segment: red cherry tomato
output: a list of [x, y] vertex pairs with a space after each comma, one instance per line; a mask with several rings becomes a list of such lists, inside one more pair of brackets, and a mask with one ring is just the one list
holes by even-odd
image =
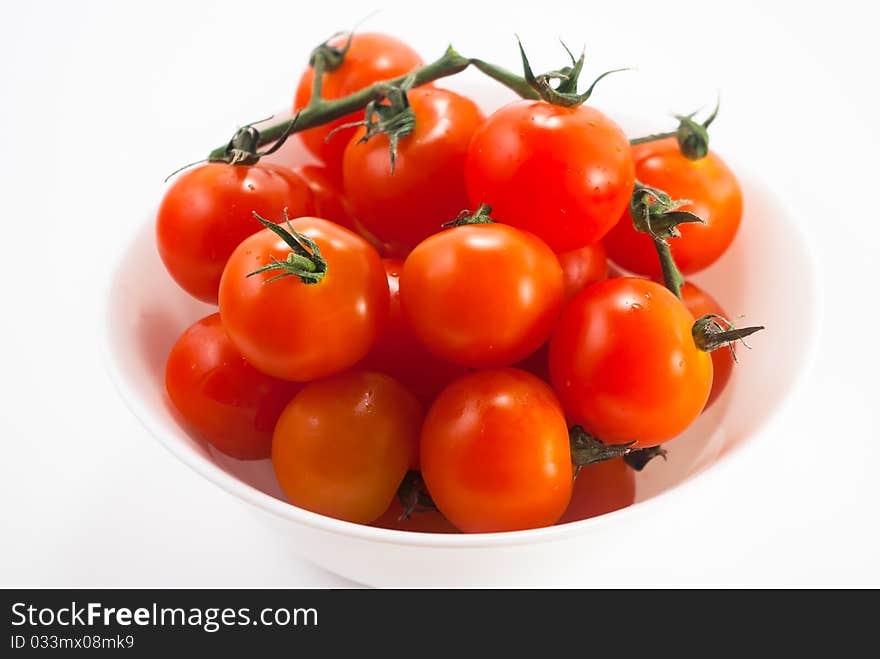
[[569, 301], [579, 292], [591, 284], [606, 279], [609, 273], [605, 248], [600, 241], [584, 247], [556, 255], [563, 270], [565, 289], [565, 302]]
[[583, 467], [574, 482], [571, 500], [559, 523], [569, 523], [594, 517], [627, 507], [634, 503], [636, 494], [635, 473], [620, 457]]
[[438, 508], [457, 528], [467, 532], [493, 532], [518, 530], [551, 525], [559, 519], [569, 502], [572, 485], [572, 468], [568, 431], [562, 408], [549, 386], [534, 376], [518, 369], [505, 368], [477, 371], [455, 381], [441, 393], [428, 412], [421, 434], [421, 462], [424, 481]]
[[344, 228], [322, 219], [306, 217], [291, 221], [293, 229], [313, 239], [327, 263], [326, 276], [317, 283], [305, 284], [296, 275], [266, 282], [280, 273], [272, 271], [250, 276], [247, 275], [271, 263], [273, 258], [283, 262], [291, 252], [291, 248], [270, 230], [265, 229], [246, 239], [231, 256], [220, 282], [220, 313], [230, 339], [250, 363], [265, 373], [288, 380], [309, 381], [345, 370], [363, 358], [376, 340], [388, 314], [389, 292], [383, 265], [377, 253], [365, 240]]
[[349, 371], [342, 374], [306, 385], [283, 410], [275, 429], [272, 446], [272, 462], [281, 488], [294, 505], [335, 518], [366, 524], [380, 517], [389, 506], [418, 449], [419, 432], [423, 415], [421, 405], [405, 388], [387, 375], [362, 371]]
[[[707, 293], [690, 282], [686, 282], [682, 287], [681, 292], [684, 304], [695, 320], [707, 314], [713, 314], [729, 318], [716, 300]], [[713, 381], [710, 395], [705, 407], [708, 408], [718, 398], [730, 379], [734, 365], [733, 355], [730, 349], [722, 348], [710, 353], [713, 366]]]
[[[395, 38], [384, 34], [363, 32], [352, 35], [350, 47], [339, 67], [324, 74], [321, 95], [325, 100], [335, 100], [357, 92], [373, 83], [401, 76], [422, 65], [422, 59], [410, 46]], [[306, 147], [333, 171], [340, 174], [343, 150], [356, 129], [352, 128], [341, 129], [328, 140], [330, 133], [344, 124], [355, 122], [363, 118], [363, 111], [359, 111], [323, 125], [303, 131], [300, 135]], [[311, 99], [315, 70], [310, 66], [303, 74], [298, 84], [293, 107], [294, 111], [305, 108]], [[350, 35], [345, 34], [331, 39], [330, 44], [338, 48], [343, 48]]]
[[633, 278], [617, 278], [593, 284], [576, 296], [563, 311], [550, 342], [550, 368], [553, 387], [559, 395], [570, 421], [583, 426], [587, 431], [607, 443], [637, 441], [639, 448], [656, 445], [671, 439], [686, 429], [704, 408], [712, 385], [712, 363], [710, 355], [697, 349], [691, 332], [694, 319], [682, 303], [664, 287], [652, 281]]
[[389, 150], [389, 137], [380, 134], [364, 142], [359, 141], [365, 134], [365, 128], [358, 129], [345, 151], [343, 163], [344, 187], [356, 215], [367, 229], [385, 242], [395, 246], [397, 253], [404, 254], [428, 236], [442, 230], [442, 224], [455, 218], [458, 213], [469, 206], [465, 186], [463, 168], [470, 139], [483, 120], [483, 115], [473, 101], [448, 90], [422, 87], [409, 91], [408, 98], [416, 117], [415, 130], [398, 143], [395, 168], [392, 174]]
[[251, 214], [255, 211], [265, 217], [276, 218], [285, 207], [291, 217], [312, 214], [313, 210], [313, 196], [307, 184], [290, 170], [282, 166], [259, 163], [252, 166], [209, 163], [186, 171], [177, 177], [165, 193], [156, 218], [156, 237], [159, 254], [168, 271], [177, 283], [191, 295], [205, 302], [217, 304], [220, 277], [230, 255], [243, 240], [261, 228]]
[[598, 241], [614, 224], [628, 205], [634, 184], [634, 170], [629, 142], [619, 127], [599, 111], [587, 106], [566, 108], [539, 101], [523, 100], [503, 107], [488, 118], [474, 136], [470, 146], [466, 167], [467, 190], [472, 204], [489, 203], [498, 220], [532, 232], [544, 240], [557, 253], [579, 248]]
[[400, 308], [399, 279], [404, 263], [398, 259], [383, 259], [390, 292], [390, 308], [387, 322], [378, 340], [368, 355], [360, 364], [361, 368], [387, 373], [407, 387], [425, 404], [430, 404], [439, 392], [453, 380], [467, 372], [466, 368], [440, 358], [426, 349], [416, 337]]
[[[693, 202], [681, 208], [702, 217], [706, 224], [689, 223], [678, 226], [681, 236], [669, 241], [672, 254], [679, 270], [685, 275], [697, 272], [711, 265], [728, 249], [739, 228], [742, 212], [742, 194], [736, 178], [719, 156], [710, 151], [706, 157], [693, 162], [682, 155], [675, 137], [654, 142], [644, 143], [633, 147], [637, 178], [643, 183], [663, 190], [674, 199], [687, 199]], [[635, 231], [628, 209], [604, 240], [610, 258], [621, 267], [635, 273], [656, 278], [661, 274], [652, 239], [648, 235]]]
[[314, 196], [315, 214], [319, 217], [326, 219], [355, 232], [359, 233], [357, 225], [348, 202], [344, 196], [341, 184], [334, 179], [329, 169], [325, 167], [316, 165], [306, 165], [293, 169], [309, 186]]
[[187, 329], [176, 342], [169, 355], [166, 365], [166, 387], [171, 400], [194, 435], [206, 441], [223, 453], [244, 460], [269, 458], [271, 451], [272, 432], [280, 413], [301, 386], [262, 374], [245, 361], [229, 340], [223, 328], [219, 314], [215, 313], [199, 321]]
[[432, 351], [450, 361], [472, 367], [508, 365], [524, 358], [537, 349], [549, 336], [562, 304], [563, 290], [562, 271], [555, 256], [544, 243], [532, 235], [502, 224], [493, 223], [458, 226], [431, 237], [419, 245], [405, 261], [400, 283], [402, 308], [408, 321], [421, 341]]

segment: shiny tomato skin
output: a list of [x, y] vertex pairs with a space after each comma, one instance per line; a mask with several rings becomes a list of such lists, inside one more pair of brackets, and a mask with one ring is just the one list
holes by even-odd
[[597, 242], [581, 248], [562, 253], [556, 255], [563, 271], [565, 288], [565, 293], [564, 297], [566, 302], [570, 301], [575, 295], [592, 283], [608, 278], [609, 271], [606, 252], [601, 242]]
[[169, 273], [179, 286], [199, 300], [213, 304], [217, 303], [220, 277], [230, 254], [244, 239], [260, 230], [261, 226], [253, 216], [253, 211], [267, 218], [279, 218], [283, 208], [287, 208], [291, 218], [314, 212], [313, 194], [306, 183], [291, 170], [283, 166], [259, 163], [253, 166], [208, 163], [185, 171], [176, 177], [165, 193], [156, 217], [156, 241], [159, 254]]
[[639, 447], [653, 446], [671, 439], [686, 429], [704, 408], [710, 392], [713, 378], [711, 357], [696, 347], [691, 332], [694, 319], [682, 303], [664, 287], [649, 280], [625, 277], [598, 282], [585, 289], [566, 306], [551, 338], [549, 362], [552, 382], [571, 423], [582, 425], [587, 431], [607, 443], [637, 442]]
[[[350, 48], [346, 54], [343, 62], [336, 70], [324, 73], [321, 96], [327, 100], [335, 100], [357, 92], [373, 83], [402, 76], [423, 64], [421, 57], [408, 45], [392, 36], [379, 33], [362, 32], [353, 34]], [[340, 130], [327, 140], [331, 132], [344, 124], [358, 121], [364, 117], [364, 111], [359, 111], [317, 127], [306, 130], [299, 134], [307, 149], [326, 164], [334, 172], [341, 176], [342, 153], [356, 128], [348, 128]], [[307, 106], [311, 98], [314, 75], [314, 68], [309, 66], [302, 75], [297, 86], [293, 108], [294, 112]], [[346, 34], [332, 38], [329, 44], [342, 48], [348, 38]]]
[[365, 135], [365, 128], [359, 128], [346, 148], [343, 161], [344, 188], [356, 216], [370, 232], [393, 247], [396, 254], [404, 254], [430, 235], [442, 231], [442, 224], [452, 220], [469, 205], [465, 185], [463, 170], [469, 144], [472, 136], [484, 119], [482, 112], [470, 99], [445, 89], [423, 87], [410, 91], [408, 97], [416, 119], [414, 132], [399, 141], [394, 170], [392, 174], [388, 136], [378, 135], [365, 142], [358, 141]]
[[390, 293], [390, 307], [387, 321], [375, 345], [360, 364], [360, 368], [382, 372], [392, 376], [414, 393], [424, 404], [428, 404], [451, 382], [467, 372], [467, 368], [440, 358], [425, 348], [418, 339], [404, 315], [400, 305], [399, 280], [403, 267], [403, 261], [399, 259], [383, 259]]
[[[695, 320], [707, 314], [715, 314], [729, 319], [726, 313], [715, 299], [707, 293], [690, 282], [686, 282], [681, 290], [683, 302]], [[713, 366], [713, 379], [712, 388], [705, 409], [712, 405], [718, 398], [729, 382], [734, 366], [734, 360], [731, 350], [727, 348], [720, 348], [710, 353]]]
[[308, 384], [290, 401], [277, 422], [272, 443], [272, 461], [278, 482], [292, 504], [334, 518], [367, 525], [379, 518], [388, 508], [418, 449], [419, 434], [424, 410], [414, 396], [392, 378], [384, 374], [353, 370]]
[[317, 243], [328, 264], [324, 280], [307, 285], [294, 275], [264, 284], [278, 272], [272, 271], [248, 277], [250, 273], [270, 263], [272, 257], [283, 261], [291, 250], [278, 236], [266, 229], [246, 239], [231, 256], [221, 279], [219, 303], [222, 320], [231, 340], [249, 362], [263, 372], [283, 379], [303, 382], [334, 374], [351, 367], [364, 357], [377, 339], [388, 313], [389, 291], [382, 262], [375, 250], [362, 238], [344, 228], [323, 219], [304, 217], [290, 222], [295, 230], [308, 236]]
[[166, 363], [165, 381], [169, 397], [193, 435], [206, 441], [222, 453], [241, 460], [265, 459], [270, 456], [273, 429], [281, 411], [299, 389], [299, 385], [262, 374], [246, 361], [230, 342], [222, 325], [219, 314], [215, 313], [191, 325], [174, 344]]
[[614, 224], [628, 205], [634, 184], [634, 170], [629, 142], [619, 127], [601, 112], [588, 106], [566, 108], [539, 101], [522, 100], [503, 107], [490, 116], [476, 133], [470, 145], [466, 168], [467, 189], [472, 205], [487, 203], [492, 206], [494, 219], [531, 232], [540, 237], [557, 253], [573, 250], [599, 241]]
[[563, 513], [571, 497], [572, 473], [568, 431], [562, 408], [549, 386], [534, 376], [518, 369], [504, 368], [475, 371], [455, 381], [441, 393], [429, 410], [421, 433], [421, 466], [425, 484], [439, 510], [458, 528], [466, 532], [495, 532], [519, 530], [553, 525]]
[[[701, 271], [716, 261], [728, 248], [737, 234], [742, 214], [742, 192], [736, 177], [719, 156], [711, 151], [702, 159], [693, 162], [682, 155], [674, 137], [633, 147], [637, 179], [643, 183], [663, 190], [674, 199], [686, 199], [694, 202], [681, 208], [702, 217], [706, 224], [689, 223], [678, 226], [681, 236], [668, 241], [678, 269], [686, 275]], [[658, 259], [650, 236], [635, 231], [628, 208], [604, 240], [610, 259], [621, 267], [634, 273], [655, 278], [661, 275]]]
[[635, 501], [636, 492], [635, 473], [620, 457], [583, 467], [574, 482], [571, 500], [567, 509], [559, 521], [560, 524], [584, 520], [618, 510], [632, 505]]
[[483, 367], [509, 365], [523, 359], [536, 350], [549, 336], [561, 308], [563, 295], [562, 271], [555, 256], [544, 243], [534, 236], [503, 224], [480, 224], [455, 227], [424, 240], [406, 259], [400, 282], [402, 307], [406, 318], [418, 338], [428, 349], [445, 359], [468, 367]]

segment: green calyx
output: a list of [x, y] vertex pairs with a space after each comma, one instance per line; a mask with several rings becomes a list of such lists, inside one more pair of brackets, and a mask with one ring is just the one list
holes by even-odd
[[267, 284], [291, 276], [297, 276], [303, 284], [316, 284], [323, 280], [328, 268], [327, 262], [322, 256], [319, 246], [310, 238], [304, 234], [297, 232], [290, 223], [286, 209], [284, 209], [284, 226], [272, 222], [253, 212], [254, 217], [266, 228], [272, 231], [282, 239], [293, 250], [283, 261], [271, 256], [271, 263], [247, 274], [247, 278], [265, 272], [280, 272], [277, 275], [265, 280], [262, 284]]
[[679, 122], [677, 130], [673, 132], [655, 134], [631, 140], [631, 144], [635, 145], [673, 137], [677, 140], [682, 155], [691, 160], [698, 160], [707, 156], [709, 149], [709, 138], [708, 129], [717, 116], [720, 106], [720, 98], [719, 98], [712, 113], [701, 123], [694, 120], [695, 112], [685, 115], [674, 115]]
[[710, 352], [725, 347], [729, 348], [734, 359], [736, 361], [735, 343], [740, 340], [748, 347], [743, 340], [753, 334], [766, 328], [762, 326], [756, 326], [741, 328], [736, 328], [734, 323], [717, 314], [708, 314], [698, 319], [692, 327], [692, 333], [696, 346], [704, 352]]
[[537, 94], [541, 99], [549, 103], [565, 107], [575, 107], [581, 105], [589, 99], [596, 85], [600, 80], [613, 73], [629, 70], [625, 68], [608, 71], [597, 77], [585, 92], [578, 94], [578, 84], [585, 60], [585, 53], [582, 49], [580, 56], [576, 59], [566, 44], [562, 44], [571, 61], [571, 65], [546, 73], [538, 75], [534, 74], [521, 42], [517, 37], [523, 68], [525, 81]]
[[570, 446], [572, 463], [575, 467], [575, 477], [577, 476], [581, 468], [588, 465], [627, 455], [631, 451], [636, 441], [619, 444], [606, 444], [586, 431], [582, 426], [576, 425], [569, 429]]
[[472, 213], [467, 210], [463, 210], [458, 214], [456, 218], [443, 224], [442, 227], [446, 228], [469, 225], [482, 224], [491, 224], [497, 222], [490, 215], [492, 211], [491, 205], [486, 204], [482, 204]]
[[266, 119], [246, 125], [236, 130], [225, 149], [220, 152], [214, 152], [207, 158], [207, 162], [220, 162], [232, 165], [254, 165], [263, 157], [270, 155], [280, 149], [291, 134], [295, 132], [300, 113], [298, 111], [287, 124], [285, 129], [266, 150], [260, 151], [258, 147], [262, 142], [261, 132], [255, 127], [254, 123], [260, 123]]
[[331, 140], [338, 131], [351, 127], [364, 126], [367, 130], [357, 143], [364, 143], [378, 135], [385, 134], [389, 139], [390, 161], [392, 175], [395, 169], [398, 143], [401, 139], [411, 134], [415, 128], [416, 117], [406, 94], [415, 81], [415, 76], [410, 75], [399, 84], [384, 86], [374, 99], [367, 104], [365, 110], [365, 117], [362, 121], [347, 123], [334, 129], [325, 139]]

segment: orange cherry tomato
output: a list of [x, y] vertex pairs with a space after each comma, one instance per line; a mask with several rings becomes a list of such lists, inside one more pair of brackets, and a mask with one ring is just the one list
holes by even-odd
[[295, 275], [269, 282], [279, 271], [262, 272], [253, 276], [248, 275], [272, 263], [272, 258], [285, 262], [292, 249], [272, 231], [265, 229], [246, 239], [231, 256], [221, 279], [219, 301], [222, 320], [230, 339], [246, 359], [262, 372], [287, 380], [308, 381], [340, 372], [352, 366], [365, 356], [377, 339], [388, 314], [389, 298], [388, 284], [380, 257], [365, 240], [344, 228], [323, 219], [303, 217], [291, 221], [293, 228], [316, 242], [327, 264], [325, 277], [316, 283], [305, 283]]
[[392, 253], [405, 254], [428, 236], [442, 230], [442, 225], [456, 217], [460, 211], [468, 207], [463, 170], [468, 147], [472, 136], [483, 120], [483, 115], [474, 102], [463, 96], [441, 88], [421, 87], [408, 92], [409, 103], [415, 114], [415, 127], [412, 133], [399, 141], [394, 169], [392, 173], [388, 135], [378, 135], [360, 143], [366, 128], [360, 127], [346, 148], [343, 163], [344, 187], [356, 216], [370, 232], [393, 247]]
[[[335, 100], [357, 92], [373, 83], [401, 76], [422, 65], [422, 59], [411, 47], [394, 37], [378, 33], [363, 32], [352, 34], [350, 47], [339, 67], [324, 74], [321, 95], [325, 100]], [[341, 129], [328, 140], [330, 133], [344, 124], [355, 122], [363, 118], [364, 112], [360, 111], [299, 133], [308, 150], [323, 161], [329, 168], [340, 176], [343, 151], [356, 128]], [[305, 70], [298, 83], [293, 106], [294, 112], [307, 106], [311, 98], [315, 70], [310, 66]], [[343, 48], [350, 35], [344, 34], [331, 39], [329, 43], [338, 48]]]
[[415, 460], [423, 414], [422, 406], [414, 396], [392, 378], [384, 374], [354, 370], [307, 384], [287, 405], [276, 424], [272, 445], [272, 462], [278, 482], [292, 504], [311, 511], [347, 521], [366, 524], [380, 517], [388, 508], [404, 475]]
[[545, 244], [533, 235], [506, 225], [493, 223], [458, 226], [431, 237], [419, 245], [405, 261], [400, 283], [402, 307], [406, 318], [421, 341], [433, 352], [450, 361], [472, 367], [509, 365], [523, 359], [536, 350], [549, 336], [562, 304], [563, 290], [562, 270], [555, 256]]
[[630, 506], [635, 502], [636, 487], [634, 470], [627, 466], [621, 457], [582, 467], [574, 482], [572, 497], [568, 507], [558, 523], [566, 523], [588, 519]]
[[570, 301], [576, 294], [592, 283], [606, 279], [609, 273], [606, 252], [601, 242], [597, 242], [587, 246], [566, 252], [557, 255], [564, 277], [565, 292], [564, 297], [566, 302]]
[[565, 308], [551, 338], [549, 362], [552, 382], [571, 422], [582, 425], [588, 432], [606, 443], [637, 441], [639, 447], [653, 446], [671, 439], [686, 429], [704, 408], [710, 392], [713, 378], [711, 357], [697, 348], [692, 335], [693, 318], [682, 302], [661, 285], [649, 280], [625, 277], [598, 282], [583, 290]]
[[568, 430], [561, 406], [549, 386], [531, 374], [517, 369], [506, 368], [476, 371], [455, 381], [440, 394], [428, 412], [421, 434], [421, 464], [424, 481], [438, 509], [458, 528], [466, 532], [493, 532], [518, 530], [552, 525], [559, 519], [568, 505], [572, 489], [572, 467]]
[[[681, 236], [669, 241], [672, 254], [678, 268], [685, 276], [704, 269], [716, 261], [729, 247], [738, 231], [742, 214], [742, 193], [736, 177], [719, 156], [710, 150], [704, 158], [694, 161], [682, 155], [676, 138], [668, 138], [634, 146], [633, 151], [636, 167], [636, 178], [643, 183], [663, 190], [674, 199], [686, 199], [692, 201], [680, 209], [692, 212], [704, 220], [706, 224], [688, 223], [678, 226]], [[633, 273], [658, 278], [661, 272], [652, 239], [646, 234], [636, 232], [628, 208], [615, 226], [604, 239], [605, 246], [612, 261]]]

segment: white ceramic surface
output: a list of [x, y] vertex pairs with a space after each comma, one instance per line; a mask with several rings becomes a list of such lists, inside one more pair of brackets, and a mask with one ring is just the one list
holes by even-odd
[[124, 254], [108, 285], [106, 316], [106, 354], [109, 371], [128, 405], [149, 430], [178, 459], [257, 510], [291, 552], [356, 581], [378, 586], [565, 585], [572, 570], [584, 564], [609, 566], [626, 558], [640, 560], [634, 548], [650, 543], [668, 548], [687, 541], [691, 521], [683, 515], [741, 447], [775, 440], [776, 434], [762, 431], [793, 388], [810, 357], [818, 300], [809, 251], [792, 215], [757, 180], [737, 167], [744, 188], [745, 210], [741, 233], [730, 250], [718, 263], [692, 280], [709, 290], [733, 316], [748, 312], [747, 321], [765, 324], [769, 329], [750, 340], [755, 350], [739, 350], [740, 363], [723, 397], [683, 435], [667, 445], [671, 459], [653, 462], [637, 477], [637, 504], [624, 510], [578, 523], [508, 534], [442, 535], [417, 534], [359, 526], [313, 514], [285, 503], [267, 461], [244, 463], [232, 460], [191, 439], [182, 429], [164, 390], [164, 360], [175, 339], [187, 326], [214, 309], [193, 300], [175, 286], [165, 272], [154, 248], [152, 216], [148, 217]]

